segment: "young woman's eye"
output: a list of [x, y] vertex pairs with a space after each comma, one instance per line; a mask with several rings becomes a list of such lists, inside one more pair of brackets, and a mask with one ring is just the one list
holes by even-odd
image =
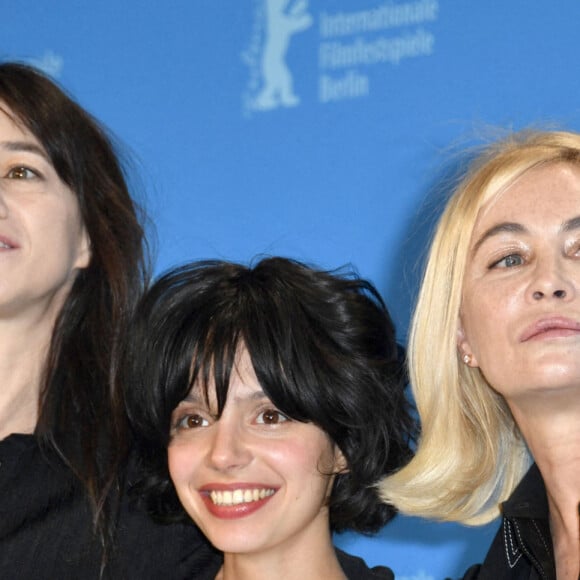
[[198, 414], [194, 413], [182, 416], [176, 423], [176, 428], [181, 429], [194, 429], [208, 426], [209, 422], [202, 416]]
[[524, 261], [523, 257], [518, 254], [510, 254], [495, 262], [491, 264], [490, 268], [510, 268], [519, 266], [523, 265]]
[[28, 167], [24, 166], [18, 166], [10, 169], [6, 175], [7, 179], [23, 180], [27, 180], [39, 178], [40, 176], [38, 172]]
[[275, 409], [268, 409], [263, 411], [257, 416], [256, 421], [258, 424], [273, 425], [279, 424], [288, 421], [288, 417], [279, 411]]

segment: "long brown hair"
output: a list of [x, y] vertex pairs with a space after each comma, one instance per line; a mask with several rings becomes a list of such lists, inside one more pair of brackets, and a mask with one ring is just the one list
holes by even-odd
[[55, 451], [83, 484], [93, 508], [95, 525], [106, 548], [114, 529], [112, 518], [118, 498], [119, 468], [128, 451], [128, 434], [122, 400], [114, 384], [117, 353], [135, 303], [147, 278], [148, 262], [145, 258], [144, 232], [137, 208], [129, 192], [124, 171], [111, 139], [97, 121], [85, 111], [51, 80], [32, 67], [15, 63], [0, 64], [0, 100], [7, 106], [15, 121], [28, 129], [42, 144], [60, 178], [76, 194], [83, 222], [91, 243], [91, 260], [87, 268], [80, 270], [69, 295], [56, 322], [42, 380], [36, 435], [43, 445]]

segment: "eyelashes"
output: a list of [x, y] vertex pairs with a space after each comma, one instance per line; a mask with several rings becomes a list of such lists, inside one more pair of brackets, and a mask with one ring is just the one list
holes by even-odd
[[181, 416], [175, 421], [174, 426], [175, 429], [181, 429], [186, 430], [200, 428], [209, 426], [209, 421], [201, 415], [196, 413], [186, 414]]
[[[172, 429], [176, 431], [186, 431], [199, 429], [211, 426], [214, 423], [220, 419], [214, 416], [209, 416], [200, 412], [183, 410], [182, 412], [176, 415], [175, 420], [172, 421]], [[266, 408], [261, 408], [255, 411], [251, 420], [251, 424], [262, 426], [278, 426], [291, 420], [289, 417], [274, 407], [269, 406]]]
[[488, 269], [506, 269], [521, 266], [525, 263], [524, 257], [520, 254], [515, 253], [511, 253], [491, 263], [488, 267]]
[[[508, 250], [500, 253], [498, 257], [491, 258], [487, 267], [488, 270], [500, 269], [509, 269], [524, 266], [529, 263], [533, 262], [536, 257], [533, 248], [529, 249]], [[564, 242], [562, 250], [563, 256], [574, 259], [580, 258], [580, 239], [574, 238]]]
[[20, 180], [25, 181], [37, 179], [42, 179], [43, 177], [42, 173], [36, 169], [33, 168], [26, 165], [15, 165], [8, 170], [5, 175], [5, 178], [18, 181]]
[[286, 415], [274, 408], [265, 410], [258, 414], [256, 419], [256, 423], [260, 424], [271, 425], [276, 425], [290, 420]]

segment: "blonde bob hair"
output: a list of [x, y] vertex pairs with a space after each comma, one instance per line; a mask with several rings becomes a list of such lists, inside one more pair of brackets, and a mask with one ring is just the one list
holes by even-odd
[[462, 363], [457, 344], [457, 337], [464, 276], [473, 231], [481, 208], [491, 199], [500, 194], [525, 172], [542, 164], [558, 162], [580, 163], [580, 135], [567, 132], [527, 131], [513, 134], [485, 148], [469, 166], [451, 195], [435, 231], [411, 326], [408, 351], [409, 375], [421, 422], [421, 435], [414, 459], [400, 471], [379, 483], [382, 498], [408, 514], [473, 525], [487, 523], [499, 515], [499, 504], [507, 499], [530, 465], [531, 457], [504, 399], [491, 388], [480, 371]]

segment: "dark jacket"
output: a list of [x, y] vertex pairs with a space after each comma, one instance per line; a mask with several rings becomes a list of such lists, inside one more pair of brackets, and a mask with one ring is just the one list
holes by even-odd
[[394, 580], [394, 573], [389, 568], [382, 566], [378, 566], [370, 569], [362, 559], [346, 553], [340, 550], [336, 549], [338, 560], [345, 574], [349, 580]]
[[536, 465], [534, 464], [506, 502], [502, 504], [502, 524], [494, 539], [483, 564], [470, 568], [464, 576], [464, 580], [556, 580], [555, 561], [549, 525], [549, 510], [545, 487], [540, 473]]
[[[371, 570], [362, 559], [335, 548], [339, 563], [343, 571], [349, 580], [394, 580], [394, 574], [389, 568], [381, 566], [373, 567]], [[206, 569], [204, 574], [192, 577], [192, 580], [214, 580], [221, 566], [221, 562], [214, 564]]]
[[[100, 543], [92, 531], [92, 513], [83, 489], [67, 468], [56, 457], [41, 451], [33, 435], [11, 435], [0, 442], [0, 578], [24, 580], [95, 580], [99, 579], [102, 556]], [[118, 525], [117, 549], [112, 555], [102, 577], [107, 580], [126, 580], [191, 579], [208, 569], [219, 567], [220, 557], [207, 543], [195, 526], [186, 524], [164, 526], [156, 524], [129, 502], [125, 494], [122, 502]]]

